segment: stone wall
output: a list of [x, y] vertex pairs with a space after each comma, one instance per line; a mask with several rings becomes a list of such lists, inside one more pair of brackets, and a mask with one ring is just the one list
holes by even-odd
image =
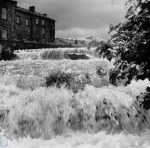
[[[0, 39], [1, 37], [1, 31], [3, 30], [7, 30], [8, 32], [8, 37], [9, 39], [13, 39], [15, 34], [14, 26], [14, 22], [15, 8], [15, 4], [9, 1], [5, 0], [0, 0]], [[1, 18], [2, 8], [6, 8], [7, 10], [7, 19], [3, 19]]]
[[[49, 18], [45, 15], [35, 12], [35, 8], [33, 5], [31, 10], [29, 7], [29, 10], [23, 8], [17, 7], [17, 2], [14, 2], [10, 0], [0, 0], [0, 34], [2, 30], [7, 30], [8, 32], [8, 34], [7, 39], [2, 39], [0, 35], [0, 39], [0, 40], [7, 45], [13, 42], [18, 44], [19, 46], [17, 47], [21, 48], [28, 47], [30, 44], [30, 47], [34, 46], [35, 48], [35, 45], [38, 46], [42, 47], [43, 44], [44, 48], [46, 46], [53, 45], [52, 43], [56, 42], [55, 41], [55, 20]], [[8, 12], [8, 16], [6, 20], [1, 18], [1, 13], [2, 8], [6, 8]], [[29, 26], [26, 25], [26, 19], [29, 19]], [[20, 17], [20, 22], [18, 25], [17, 21], [17, 17]], [[40, 20], [38, 24], [36, 24], [36, 19]], [[42, 25], [42, 20], [46, 21], [44, 25]], [[43, 35], [42, 30], [44, 28], [44, 33]], [[26, 46], [24, 45], [27, 44]]]
[[[47, 18], [36, 15], [33, 13], [29, 13], [26, 11], [24, 11], [19, 8], [15, 10], [15, 22], [16, 38], [17, 40], [17, 34], [21, 34], [22, 41], [23, 40], [28, 40], [27, 37], [28, 35], [30, 41], [37, 41], [39, 43], [52, 43], [54, 42], [55, 34], [54, 35], [55, 29], [54, 31], [55, 26], [55, 22], [48, 19]], [[30, 25], [28, 26], [26, 26], [26, 19], [29, 19], [30, 23]], [[16, 20], [18, 16], [19, 18], [20, 16], [20, 24], [17, 24]], [[36, 19], [39, 19], [38, 24], [36, 24]], [[42, 26], [42, 22], [44, 19], [45, 24], [43, 25]], [[42, 29], [44, 29], [44, 34], [42, 33]]]
[[[26, 26], [26, 19], [27, 17], [30, 21], [30, 15], [26, 13], [24, 13], [20, 11], [16, 10], [15, 13], [15, 39], [18, 40], [19, 40], [18, 37], [19, 33], [21, 36], [21, 40], [28, 40], [27, 37], [28, 35], [30, 41], [31, 39], [31, 31], [30, 26]], [[16, 21], [16, 20], [19, 15], [20, 19], [20, 23], [18, 25]]]

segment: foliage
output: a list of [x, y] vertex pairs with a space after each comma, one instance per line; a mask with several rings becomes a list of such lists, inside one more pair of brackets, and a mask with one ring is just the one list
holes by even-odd
[[13, 47], [11, 48], [5, 45], [6, 46], [2, 46], [2, 48], [0, 52], [0, 60], [12, 60], [17, 58], [17, 56], [18, 55], [14, 54]]
[[[120, 75], [122, 77], [127, 77], [127, 81], [126, 84], [130, 83], [130, 82], [133, 78], [136, 79], [142, 79], [142, 80], [146, 78], [150, 79], [150, 61], [149, 63], [150, 57], [150, 20], [150, 1], [148, 0], [128, 0], [126, 4], [127, 10], [127, 12], [125, 16], [125, 21], [116, 25], [117, 26], [110, 25], [110, 29], [109, 33], [113, 31], [117, 32], [115, 33], [111, 36], [111, 38], [110, 42], [113, 47], [110, 49], [115, 50], [116, 50], [116, 56], [117, 56], [121, 57], [116, 61], [115, 65], [116, 67], [116, 76], [112, 78], [114, 79], [118, 79], [116, 78]], [[114, 80], [115, 83], [117, 81], [115, 80]], [[106, 53], [109, 51], [107, 50], [108, 51], [104, 53]]]
[[138, 96], [137, 97], [137, 101], [140, 107], [146, 110], [149, 110], [150, 108], [150, 89], [149, 85], [146, 89], [146, 92], [142, 93]]
[[114, 56], [115, 58], [115, 50], [113, 50], [113, 46], [110, 41], [105, 42], [107, 41], [101, 41], [99, 45], [96, 49], [96, 50], [99, 54], [100, 59], [101, 58], [105, 58], [110, 61], [111, 61]]
[[53, 86], [57, 86], [55, 87], [61, 88], [63, 85], [68, 88], [73, 90], [73, 92], [76, 92], [81, 89], [85, 89], [84, 88], [86, 84], [90, 84], [91, 83], [91, 79], [89, 74], [88, 73], [84, 74], [73, 73], [70, 69], [70, 72], [69, 70], [64, 72], [65, 71], [58, 70], [60, 71], [56, 71], [51, 73], [45, 78], [46, 80], [46, 87]]
[[88, 51], [89, 50], [93, 47], [98, 47], [101, 43], [101, 41], [97, 39], [92, 36], [86, 38], [89, 40], [87, 47]]

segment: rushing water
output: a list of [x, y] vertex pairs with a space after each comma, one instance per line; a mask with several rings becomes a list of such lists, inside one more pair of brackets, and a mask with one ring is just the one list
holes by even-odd
[[141, 136], [142, 137], [131, 135], [124, 134], [112, 135], [108, 135], [104, 133], [106, 132], [100, 132], [96, 134], [92, 134], [84, 133], [85, 134], [79, 133], [73, 133], [67, 134], [63, 136], [57, 136], [57, 137], [50, 140], [45, 141], [41, 139], [31, 139], [30, 137], [21, 139], [17, 140], [19, 141], [13, 140], [14, 141], [9, 141], [9, 147], [12, 148], [149, 148], [150, 146], [150, 132], [148, 131]]
[[[39, 73], [39, 69], [42, 68], [42, 71], [49, 69], [53, 70], [57, 67], [62, 70], [65, 66], [71, 68], [78, 69], [94, 71], [96, 63], [93, 63], [85, 61], [74, 62], [70, 61], [51, 61], [49, 66], [43, 65], [48, 61], [40, 62], [30, 61], [16, 61], [13, 63], [10, 62], [10, 66], [5, 63], [1, 63], [1, 71], [7, 71], [7, 75], [0, 77], [1, 84], [0, 85], [0, 125], [8, 139], [8, 146], [7, 143], [7, 139], [1, 139], [2, 135], [0, 135], [0, 148], [2, 147], [15, 148], [74, 148], [132, 148], [150, 148], [150, 110], [144, 110], [138, 106], [135, 98], [145, 91], [147, 86], [150, 86], [150, 82], [148, 80], [140, 81], [132, 81], [132, 83], [126, 87], [116, 87], [110, 86], [98, 88], [88, 85], [82, 90], [76, 93], [63, 87], [59, 89], [55, 87], [42, 87], [44, 82], [42, 78], [34, 75], [30, 75], [34, 70], [34, 73]], [[45, 59], [49, 59], [51, 53], [40, 50], [39, 52], [21, 53], [17, 54], [24, 59], [41, 59], [41, 55], [45, 52]], [[20, 77], [20, 72], [27, 75]], [[60, 56], [61, 52], [59, 51], [57, 55]], [[105, 68], [107, 69], [106, 64], [103, 64]]]
[[15, 148], [36, 148], [71, 147], [98, 147], [102, 148], [121, 147], [127, 148], [128, 147], [137, 147], [144, 148], [150, 146], [150, 142], [149, 138], [150, 134], [149, 127], [150, 111], [143, 111], [134, 105], [135, 99], [136, 96], [145, 91], [146, 87], [150, 85], [150, 81], [146, 80], [144, 81], [134, 82], [126, 87], [111, 87], [96, 88], [92, 86], [86, 86], [84, 90], [82, 90], [75, 94], [70, 90], [63, 88], [59, 89], [54, 87], [48, 88], [40, 87], [33, 90], [24, 90], [19, 88], [14, 85], [0, 85], [0, 102], [1, 106], [0, 117], [1, 117], [0, 126], [5, 129], [5, 135], [9, 138], [8, 147]]
[[99, 58], [99, 54], [95, 51], [93, 50], [95, 49], [87, 50], [87, 48], [57, 48], [53, 49], [51, 48], [49, 49], [38, 49], [32, 50], [34, 49], [30, 50], [22, 50], [16, 51], [16, 53], [19, 59], [22, 60], [40, 60], [53, 59], [57, 60], [55, 59], [69, 59], [68, 54], [69, 53], [86, 54], [89, 58], [93, 58], [95, 57]]

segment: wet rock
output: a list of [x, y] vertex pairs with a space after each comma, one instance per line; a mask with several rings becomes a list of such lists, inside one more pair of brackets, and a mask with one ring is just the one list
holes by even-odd
[[69, 59], [74, 60], [81, 60], [79, 59], [83, 60], [87, 60], [91, 58], [84, 54], [70, 53], [68, 53], [68, 55]]

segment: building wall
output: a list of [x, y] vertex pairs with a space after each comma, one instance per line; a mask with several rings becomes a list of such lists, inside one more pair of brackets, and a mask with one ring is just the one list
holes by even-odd
[[[26, 26], [26, 19], [27, 17], [30, 21], [30, 15], [26, 13], [20, 12], [22, 11], [15, 10], [15, 40], [20, 40], [18, 37], [18, 35], [21, 35], [21, 40], [31, 40], [31, 35], [30, 26]], [[17, 23], [16, 20], [17, 22], [17, 17], [20, 17], [20, 24]], [[27, 39], [28, 36], [29, 39]]]
[[[55, 41], [55, 20], [50, 19], [46, 16], [39, 13], [37, 13], [31, 10], [32, 9], [28, 10], [23, 8], [17, 7], [17, 3], [10, 0], [0, 0], [0, 33], [1, 35], [1, 31], [5, 29], [9, 31], [8, 32], [7, 40], [13, 41], [19, 41], [19, 45], [22, 42], [29, 43], [28, 41], [35, 43], [40, 44], [40, 46], [43, 44], [47, 44], [54, 43]], [[5, 20], [1, 18], [2, 8], [7, 8], [8, 16], [7, 20]], [[26, 19], [29, 19], [29, 26], [26, 25]], [[20, 22], [18, 25], [17, 21], [17, 17], [20, 17]], [[40, 20], [39, 21], [39, 24], [36, 24], [36, 19]], [[44, 25], [42, 25], [42, 20], [46, 21]], [[44, 35], [42, 32], [42, 28], [44, 28]], [[4, 39], [0, 38], [0, 40], [5, 40], [7, 39]], [[2, 42], [5, 43], [7, 42]]]
[[[47, 18], [36, 15], [35, 15], [31, 13], [26, 12], [16, 9], [15, 12], [15, 22], [16, 38], [17, 40], [17, 36], [19, 33], [23, 36], [21, 38], [24, 40], [28, 40], [27, 37], [28, 36], [29, 36], [29, 40], [32, 41], [40, 43], [53, 43], [55, 38], [55, 33], [54, 35], [55, 29], [55, 21], [48, 19]], [[30, 25], [28, 26], [26, 26], [26, 19], [29, 19], [30, 21]], [[17, 21], [17, 17], [20, 17], [20, 24], [17, 24], [16, 19]], [[36, 19], [39, 19], [38, 24], [36, 24]], [[42, 25], [42, 21], [44, 20], [44, 25]], [[42, 29], [44, 29], [44, 34], [42, 33]]]
[[[9, 1], [5, 0], [0, 0], [0, 35], [2, 30], [7, 30], [8, 32], [7, 36], [11, 41], [14, 37], [14, 32], [15, 34], [14, 27], [15, 29], [14, 24], [14, 19], [15, 7], [15, 3], [13, 3], [8, 0]], [[7, 18], [6, 20], [1, 18], [2, 12], [2, 8], [6, 8], [7, 10]], [[0, 37], [1, 39], [1, 34]]]
[[[32, 21], [33, 19], [32, 23], [33, 35], [33, 41], [36, 41], [40, 43], [42, 42], [42, 36], [43, 38], [42, 31], [42, 24], [41, 26], [42, 21], [41, 17], [36, 16], [32, 16]], [[36, 19], [40, 20], [39, 21], [38, 24], [36, 24]]]
[[[55, 34], [52, 32], [55, 32], [54, 27], [55, 29], [55, 22], [54, 22], [50, 20], [45, 18], [39, 17], [35, 15], [36, 16], [30, 16], [32, 17], [31, 21], [32, 19], [31, 26], [31, 30], [33, 30], [33, 41], [36, 41], [38, 38], [39, 42], [49, 43], [53, 43], [55, 38]], [[39, 24], [36, 24], [36, 19], [40, 20], [39, 21]], [[43, 26], [42, 24], [42, 20], [44, 20], [45, 24]], [[43, 28], [45, 33], [43, 35], [42, 31], [42, 27]]]

